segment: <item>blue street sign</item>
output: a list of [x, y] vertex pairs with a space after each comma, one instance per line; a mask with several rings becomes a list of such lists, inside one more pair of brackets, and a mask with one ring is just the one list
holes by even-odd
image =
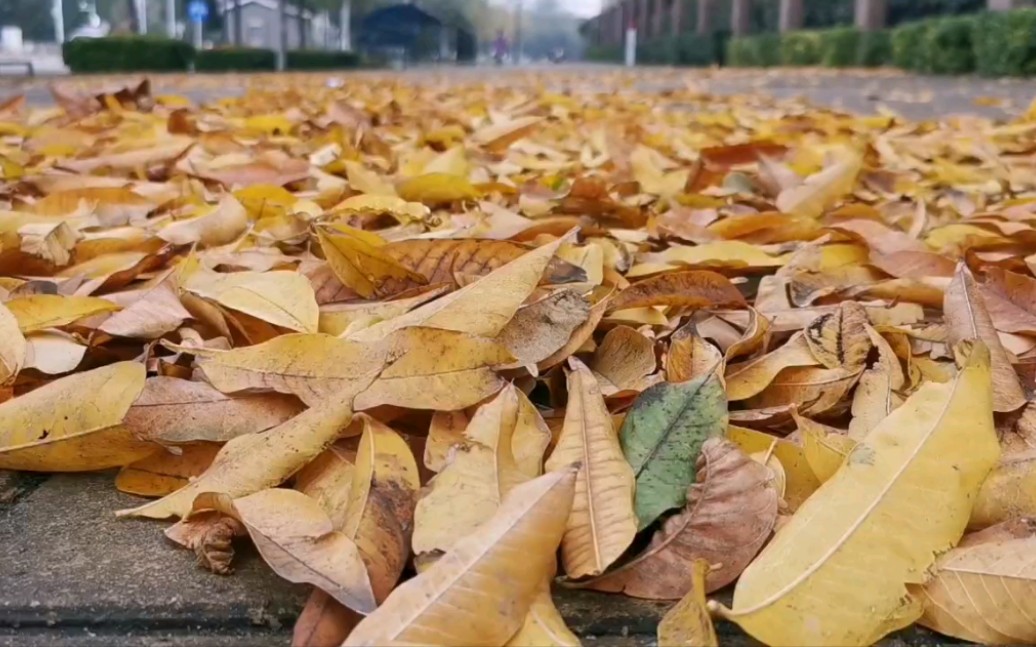
[[208, 16], [209, 12], [208, 4], [202, 0], [191, 0], [187, 7], [187, 12], [191, 21], [197, 23], [203, 23]]

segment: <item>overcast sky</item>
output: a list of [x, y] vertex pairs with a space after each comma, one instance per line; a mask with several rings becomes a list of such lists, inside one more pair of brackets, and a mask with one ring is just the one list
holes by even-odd
[[601, 0], [559, 0], [560, 5], [569, 11], [579, 16], [588, 17], [595, 15], [600, 12], [601, 4]]

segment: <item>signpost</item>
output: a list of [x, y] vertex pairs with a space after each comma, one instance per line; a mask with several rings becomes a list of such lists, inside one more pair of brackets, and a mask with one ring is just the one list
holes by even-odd
[[209, 14], [208, 4], [202, 0], [191, 0], [187, 6], [187, 14], [193, 26], [193, 36], [194, 46], [199, 49], [202, 45], [202, 27]]

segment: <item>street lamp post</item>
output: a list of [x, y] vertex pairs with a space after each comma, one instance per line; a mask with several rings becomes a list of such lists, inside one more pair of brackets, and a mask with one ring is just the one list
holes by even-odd
[[63, 11], [63, 5], [62, 0], [52, 0], [51, 12], [54, 25], [55, 39], [59, 44], [64, 42], [65, 38]]
[[523, 26], [523, 0], [517, 0], [515, 14], [516, 12], [516, 19], [514, 39], [514, 46], [513, 61], [516, 65], [521, 63], [522, 40], [523, 36], [522, 32]]

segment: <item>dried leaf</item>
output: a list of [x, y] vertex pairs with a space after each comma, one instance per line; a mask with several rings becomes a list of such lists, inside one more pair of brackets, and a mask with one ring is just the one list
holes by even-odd
[[153, 452], [155, 445], [137, 439], [121, 424], [127, 411], [144, 386], [145, 372], [143, 365], [135, 362], [121, 362], [58, 379], [31, 392], [0, 404], [0, 469], [58, 472], [70, 472], [96, 470], [129, 464]]
[[[575, 488], [575, 467], [569, 467], [542, 476], [515, 488], [495, 515], [477, 530], [460, 541], [430, 568], [397, 588], [377, 610], [362, 621], [342, 646], [430, 643], [434, 644], [502, 645], [519, 630], [540, 586], [555, 566], [555, 553], [565, 530]], [[513, 559], [518, 553], [523, 559]]]
[[698, 458], [697, 480], [687, 491], [687, 505], [683, 510], [665, 520], [644, 553], [590, 584], [593, 589], [652, 599], [678, 599], [694, 592], [694, 564], [699, 558], [712, 565], [700, 594], [718, 590], [736, 579], [768, 539], [777, 518], [779, 496], [773, 482], [773, 473], [765, 466], [749, 458], [729, 440], [712, 438], [705, 442]]
[[238, 272], [229, 274], [201, 271], [192, 275], [184, 286], [186, 290], [200, 297], [212, 300], [227, 308], [241, 312], [286, 329], [301, 332], [316, 332], [318, 327], [319, 311], [311, 285], [301, 274], [286, 271], [256, 272]]
[[993, 379], [993, 401], [994, 411], [1004, 412], [1017, 410], [1025, 403], [1026, 399], [1010, 359], [1000, 341], [981, 296], [977, 291], [971, 272], [962, 263], [957, 269], [953, 281], [945, 292], [944, 311], [947, 326], [948, 340], [954, 344], [962, 340], [980, 340], [988, 347], [991, 358], [991, 368]]
[[562, 561], [566, 574], [571, 578], [600, 574], [621, 555], [632, 542], [637, 530], [637, 521], [633, 506], [635, 475], [625, 459], [599, 386], [589, 369], [576, 359], [571, 358], [568, 382], [569, 396], [564, 425], [556, 445], [545, 466], [548, 471], [554, 472], [580, 462], [575, 484], [575, 496], [562, 543]]
[[184, 445], [175, 453], [166, 449], [160, 449], [151, 455], [136, 461], [122, 468], [116, 477], [115, 484], [120, 491], [140, 496], [159, 497], [169, 494], [188, 484], [190, 479], [199, 475], [209, 467], [219, 450], [219, 444], [202, 442]]
[[215, 493], [235, 499], [278, 485], [297, 471], [330, 444], [348, 425], [352, 417], [352, 409], [346, 404], [331, 402], [305, 411], [268, 431], [239, 436], [227, 442], [206, 471], [187, 485], [163, 498], [136, 508], [117, 511], [118, 516], [134, 516], [161, 519], [173, 516], [184, 517], [190, 512], [197, 496], [203, 493]]
[[718, 647], [718, 640], [706, 606], [705, 591], [706, 574], [709, 570], [709, 565], [705, 560], [695, 559], [692, 568], [692, 584], [689, 593], [669, 610], [658, 625], [658, 643], [660, 647], [680, 646], [685, 647]]
[[614, 310], [661, 305], [685, 308], [708, 308], [745, 307], [745, 299], [738, 290], [725, 276], [714, 272], [702, 270], [666, 273], [634, 284], [614, 297], [609, 304], [609, 310]]
[[[921, 617], [921, 606], [906, 596], [906, 584], [921, 583], [936, 554], [953, 546], [964, 532], [974, 497], [998, 457], [999, 449], [992, 421], [992, 393], [988, 350], [976, 344], [960, 377], [951, 384], [927, 383], [857, 445], [840, 471], [801, 507], [754, 562], [743, 572], [735, 590], [733, 610], [721, 610], [724, 616], [767, 644], [871, 644], [890, 632], [908, 625]], [[905, 527], [913, 528], [910, 542], [889, 543], [888, 535]], [[855, 576], [844, 578], [847, 570]]]

